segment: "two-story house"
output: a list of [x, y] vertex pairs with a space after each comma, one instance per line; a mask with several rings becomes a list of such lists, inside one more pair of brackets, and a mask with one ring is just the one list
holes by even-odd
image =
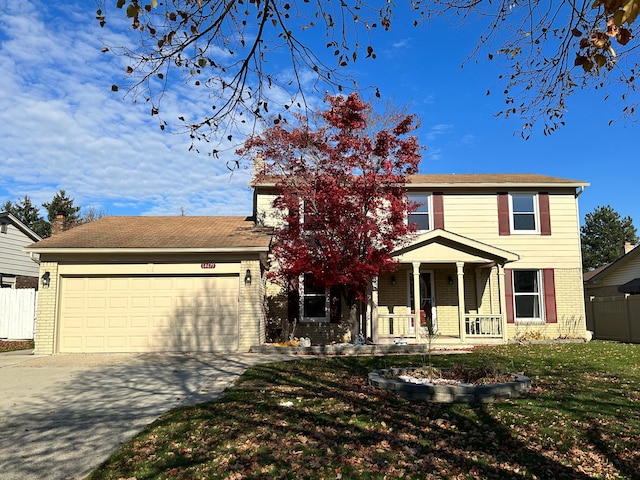
[[23, 249], [27, 245], [40, 240], [39, 236], [31, 229], [12, 214], [8, 212], [0, 212], [0, 288], [37, 288], [38, 284], [37, 278], [39, 269], [37, 265]]
[[[36, 353], [204, 351], [245, 351], [266, 341], [267, 324], [296, 325], [295, 334], [322, 344], [344, 340], [346, 311], [331, 292], [300, 282], [298, 291], [291, 291], [267, 280], [271, 236], [269, 228], [275, 220], [273, 201], [277, 194], [274, 183], [260, 182], [254, 186], [254, 215], [250, 217], [104, 217], [30, 245], [26, 250], [40, 255], [40, 277], [47, 280], [39, 292], [36, 331]], [[393, 253], [398, 263], [396, 271], [380, 276], [372, 286], [361, 333], [378, 343], [425, 343], [429, 338], [461, 345], [500, 343], [521, 337], [537, 338], [580, 337], [586, 335], [582, 282], [578, 205], [578, 195], [588, 183], [546, 176], [505, 174], [501, 175], [415, 175], [407, 186], [410, 197], [421, 206], [407, 218], [420, 229], [411, 243]]]
[[[394, 252], [398, 265], [396, 272], [383, 275], [372, 285], [362, 333], [376, 343], [425, 343], [434, 340], [441, 343], [484, 344], [526, 338], [582, 337], [586, 335], [582, 279], [578, 205], [578, 196], [588, 183], [534, 174], [455, 174], [449, 175], [414, 175], [407, 186], [409, 198], [420, 205], [407, 219], [418, 226], [417, 234], [410, 244]], [[285, 330], [295, 321], [295, 336], [309, 336], [317, 344], [343, 340], [347, 328], [332, 292], [310, 287], [303, 281], [296, 292], [286, 291], [275, 285], [268, 286], [269, 316], [279, 319]], [[262, 182], [255, 186], [255, 216], [266, 226], [272, 226], [277, 218], [271, 209], [276, 195], [275, 183]]]

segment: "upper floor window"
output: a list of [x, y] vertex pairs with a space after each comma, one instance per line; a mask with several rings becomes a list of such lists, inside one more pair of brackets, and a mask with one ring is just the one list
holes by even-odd
[[510, 195], [511, 211], [511, 228], [514, 233], [521, 232], [538, 232], [538, 207], [537, 194], [531, 193], [514, 193]]
[[408, 196], [409, 201], [418, 205], [416, 209], [408, 215], [408, 224], [415, 224], [418, 231], [427, 231], [432, 229], [432, 218], [430, 205], [431, 195], [424, 193], [409, 193]]
[[505, 192], [498, 192], [497, 196], [498, 204], [498, 225], [499, 235], [524, 234], [538, 234], [544, 236], [551, 235], [550, 196], [548, 192], [527, 193], [525, 192], [509, 193]]

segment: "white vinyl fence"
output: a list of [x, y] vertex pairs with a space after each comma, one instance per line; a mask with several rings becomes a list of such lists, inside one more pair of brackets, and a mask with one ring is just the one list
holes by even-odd
[[34, 289], [14, 289], [4, 288], [0, 290], [0, 339], [17, 340], [33, 339], [36, 313], [37, 293]]

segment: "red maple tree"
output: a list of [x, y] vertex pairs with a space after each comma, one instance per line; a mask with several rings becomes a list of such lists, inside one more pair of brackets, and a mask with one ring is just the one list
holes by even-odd
[[348, 96], [327, 96], [328, 109], [319, 113], [319, 126], [312, 127], [308, 118], [299, 116], [297, 126], [277, 124], [248, 139], [239, 153], [260, 155], [264, 162], [264, 170], [255, 180], [275, 180], [278, 194], [273, 206], [281, 213], [283, 222], [274, 231], [273, 253], [277, 261], [272, 275], [295, 283], [303, 274], [311, 277], [315, 287], [339, 287], [349, 307], [352, 336], [357, 331], [357, 301], [363, 301], [373, 278], [396, 267], [391, 252], [406, 240], [414, 227], [407, 222], [407, 213], [415, 208], [407, 198], [405, 187], [407, 176], [417, 172], [421, 156], [417, 137], [409, 134], [418, 127], [414, 115], [404, 116], [394, 126], [371, 133], [371, 106], [354, 93]]

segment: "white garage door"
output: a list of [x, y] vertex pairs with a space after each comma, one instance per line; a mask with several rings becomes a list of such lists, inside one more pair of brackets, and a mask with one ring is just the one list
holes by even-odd
[[63, 277], [61, 281], [61, 291], [58, 342], [58, 350], [65, 353], [192, 351], [235, 351], [238, 347], [238, 276], [195, 277], [135, 276], [90, 277]]

